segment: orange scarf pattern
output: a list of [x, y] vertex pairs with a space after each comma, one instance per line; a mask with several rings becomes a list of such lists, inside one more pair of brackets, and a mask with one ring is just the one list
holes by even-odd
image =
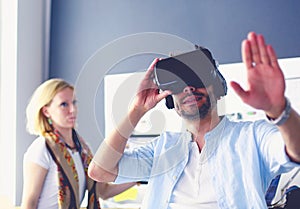
[[[76, 209], [80, 208], [79, 191], [79, 180], [74, 161], [69, 152], [65, 143], [60, 137], [59, 132], [51, 132], [46, 134], [46, 145], [52, 157], [56, 163], [58, 168], [58, 191], [58, 201], [59, 209]], [[91, 161], [93, 156], [91, 151], [82, 138], [78, 137], [77, 133], [73, 129], [73, 134], [77, 137], [77, 141], [79, 144], [80, 148], [79, 150], [81, 157], [87, 184], [88, 194], [88, 204], [87, 209], [100, 209], [99, 197], [98, 197], [96, 189], [96, 182], [89, 178], [87, 174], [88, 166]]]

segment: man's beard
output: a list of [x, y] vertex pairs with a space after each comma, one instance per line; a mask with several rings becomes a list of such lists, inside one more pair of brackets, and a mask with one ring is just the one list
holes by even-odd
[[[183, 117], [185, 119], [190, 120], [201, 119], [205, 118], [208, 114], [210, 109], [211, 109], [211, 104], [209, 95], [203, 96], [205, 95], [201, 95], [206, 98], [206, 102], [199, 107], [198, 110], [193, 113], [187, 113], [186, 111], [182, 110], [181, 111], [181, 117]], [[195, 96], [198, 93], [194, 93]]]

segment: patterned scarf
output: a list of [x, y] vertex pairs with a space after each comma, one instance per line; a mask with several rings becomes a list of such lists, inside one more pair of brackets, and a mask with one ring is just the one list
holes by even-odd
[[[78, 174], [76, 170], [74, 161], [69, 152], [66, 145], [60, 137], [58, 132], [50, 133], [46, 134], [46, 145], [52, 157], [56, 163], [58, 168], [58, 183], [59, 181], [58, 190], [59, 188], [58, 197], [58, 201], [59, 209], [80, 209], [80, 204], [79, 191]], [[75, 130], [73, 130], [72, 135], [77, 148], [81, 156], [82, 161], [86, 178], [88, 193], [88, 204], [87, 209], [100, 209], [99, 197], [98, 197], [96, 189], [96, 182], [89, 178], [87, 174], [88, 166], [91, 161], [93, 156], [91, 151], [84, 141], [78, 136]]]

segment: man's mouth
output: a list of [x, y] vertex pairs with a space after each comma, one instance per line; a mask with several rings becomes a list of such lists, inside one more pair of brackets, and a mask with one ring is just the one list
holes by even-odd
[[205, 96], [202, 94], [191, 94], [193, 95], [188, 95], [182, 100], [182, 104], [192, 104], [197, 102], [201, 100], [203, 100], [201, 99]]

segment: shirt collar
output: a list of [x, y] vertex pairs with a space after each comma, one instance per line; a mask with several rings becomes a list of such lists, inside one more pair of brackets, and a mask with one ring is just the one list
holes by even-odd
[[[205, 163], [214, 153], [217, 149], [223, 137], [222, 137], [226, 123], [227, 119], [226, 117], [223, 117], [219, 123], [218, 122], [217, 126], [210, 131], [205, 134], [205, 144], [202, 150], [201, 149], [201, 154], [199, 163]], [[187, 131], [189, 138], [188, 138], [190, 143], [193, 143], [192, 136], [192, 134], [191, 133]]]

